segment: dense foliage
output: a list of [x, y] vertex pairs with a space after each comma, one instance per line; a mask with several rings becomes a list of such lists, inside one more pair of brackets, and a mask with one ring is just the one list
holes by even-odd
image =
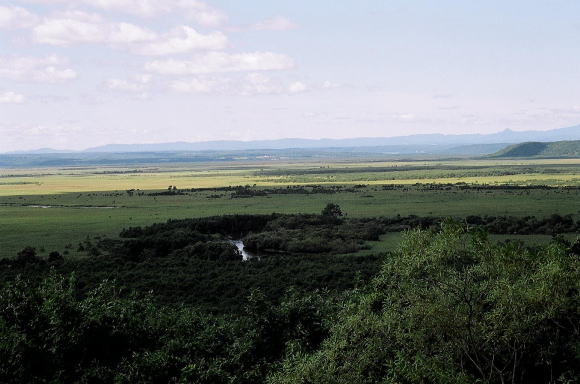
[[105, 282], [85, 296], [79, 296], [75, 280], [52, 275], [39, 285], [31, 285], [19, 279], [0, 290], [0, 383], [88, 382], [93, 383], [254, 383], [263, 381], [266, 375], [291, 346], [292, 350], [311, 351], [319, 345], [327, 333], [325, 322], [328, 303], [322, 295], [300, 296], [290, 293], [280, 306], [272, 306], [265, 301], [259, 292], [254, 292], [246, 303], [246, 315], [234, 317], [213, 316], [190, 307], [161, 307], [148, 296], [123, 298], [113, 284]]
[[[579, 225], [570, 217], [556, 215], [543, 219], [469, 216], [460, 224], [431, 217], [401, 217], [361, 219], [343, 218], [339, 207], [330, 203], [320, 215], [238, 215], [182, 220], [124, 230], [119, 239], [86, 239], [81, 245], [88, 257], [71, 261], [54, 252], [42, 259], [31, 246], [23, 249], [14, 260], [0, 262], [0, 382], [181, 383], [475, 383], [574, 383], [580, 381], [580, 242], [571, 244], [556, 236], [550, 244], [531, 248], [514, 241], [498, 243], [489, 239], [485, 228], [502, 233], [567, 232]], [[382, 256], [354, 253], [386, 231], [405, 231], [399, 251]], [[250, 248], [262, 251], [261, 259], [244, 262], [230, 238], [243, 238]]]
[[[241, 313], [244, 300], [254, 288], [260, 288], [268, 301], [279, 303], [288, 289], [293, 287], [301, 292], [313, 292], [322, 288], [337, 293], [353, 288], [356, 284], [369, 281], [377, 272], [382, 257], [377, 254], [348, 254], [367, 247], [364, 240], [377, 238], [382, 231], [380, 224], [375, 220], [340, 220], [333, 216], [311, 215], [233, 215], [198, 219], [174, 220], [146, 227], [125, 228], [119, 239], [87, 239], [78, 246], [88, 257], [64, 260], [54, 255], [49, 259], [39, 257], [32, 248], [26, 247], [15, 260], [0, 260], [0, 276], [9, 282], [19, 273], [40, 281], [52, 267], [62, 274], [76, 273], [80, 291], [85, 292], [98, 286], [103, 279], [116, 279], [125, 291], [151, 292], [157, 301], [166, 304], [190, 304], [214, 313]], [[260, 253], [261, 259], [244, 262], [238, 250], [231, 242], [230, 238], [244, 238], [247, 249], [257, 249], [256, 238], [272, 246], [259, 248], [271, 253]], [[282, 234], [289, 236], [283, 240]]]
[[[12, 260], [0, 260], [0, 277], [5, 281], [13, 280], [16, 275], [21, 274], [40, 281], [52, 267], [64, 275], [75, 271], [81, 290], [85, 291], [96, 288], [103, 279], [115, 278], [126, 291], [152, 292], [158, 302], [191, 304], [213, 312], [228, 313], [241, 311], [244, 298], [248, 296], [252, 288], [259, 287], [270, 301], [278, 303], [287, 289], [294, 287], [303, 292], [312, 292], [318, 289], [340, 292], [353, 288], [358, 282], [368, 282], [378, 272], [381, 256], [376, 252], [358, 252], [368, 248], [368, 241], [377, 240], [384, 232], [398, 232], [415, 228], [437, 229], [443, 219], [434, 217], [401, 216], [377, 218], [357, 219], [340, 216], [340, 207], [330, 203], [321, 215], [235, 215], [170, 221], [145, 227], [134, 227], [123, 230], [119, 239], [86, 239], [77, 246], [87, 256], [71, 260], [54, 251], [47, 257], [39, 257], [33, 248], [27, 246]], [[553, 215], [546, 218], [489, 216], [469, 216], [464, 220], [467, 225], [500, 234], [550, 234], [579, 232], [579, 223], [570, 216]], [[242, 263], [242, 256], [231, 242], [231, 238], [244, 239], [245, 249], [259, 253], [261, 259]]]
[[323, 215], [310, 215], [278, 216], [269, 221], [262, 231], [250, 234], [244, 237], [244, 243], [247, 248], [253, 251], [260, 252], [291, 254], [343, 254], [352, 253], [367, 248], [366, 242], [370, 240], [378, 240], [380, 235], [386, 231], [387, 227], [383, 221], [374, 219], [341, 220], [342, 213], [337, 205], [329, 204], [323, 211]]
[[580, 381], [580, 256], [577, 249], [557, 241], [536, 250], [525, 249], [520, 243], [496, 244], [488, 240], [485, 233], [478, 230], [467, 232], [464, 227], [454, 224], [445, 224], [439, 233], [418, 230], [406, 233], [400, 251], [387, 259], [380, 274], [367, 289], [355, 292], [336, 318], [329, 337], [320, 350], [312, 354], [296, 354], [286, 362], [283, 370], [273, 376], [271, 383], [508, 383], [571, 383]]

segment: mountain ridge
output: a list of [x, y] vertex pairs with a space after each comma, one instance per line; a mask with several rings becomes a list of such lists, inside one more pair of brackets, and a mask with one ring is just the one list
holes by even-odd
[[533, 141], [542, 142], [573, 140], [580, 140], [580, 125], [543, 131], [515, 131], [508, 129], [490, 134], [422, 134], [387, 137], [364, 137], [340, 139], [325, 138], [321, 139], [287, 138], [268, 140], [254, 140], [250, 141], [230, 140], [220, 140], [197, 142], [182, 141], [147, 144], [109, 144], [78, 151], [56, 150], [47, 148], [25, 151], [14, 151], [7, 154], [62, 153], [117, 153], [150, 152], [210, 151], [255, 150], [264, 149], [283, 149], [348, 148], [371, 147], [406, 146], [421, 146], [446, 147], [487, 144], [514, 144]]
[[133, 152], [168, 151], [235, 150], [270, 149], [313, 148], [370, 147], [390, 146], [399, 145], [449, 145], [496, 144], [504, 143], [511, 144], [527, 141], [541, 141], [580, 140], [580, 125], [545, 131], [515, 131], [507, 129], [496, 133], [488, 134], [461, 134], [457, 135], [435, 134], [423, 134], [388, 137], [364, 137], [344, 139], [311, 139], [289, 138], [270, 140], [238, 141], [221, 140], [189, 143], [185, 142], [150, 144], [113, 144], [85, 149], [85, 152]]

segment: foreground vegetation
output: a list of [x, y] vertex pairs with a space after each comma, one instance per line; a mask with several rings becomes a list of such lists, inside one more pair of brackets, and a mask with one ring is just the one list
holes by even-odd
[[272, 303], [259, 291], [252, 291], [237, 315], [213, 314], [189, 306], [161, 304], [152, 296], [123, 292], [109, 281], [87, 291], [81, 288], [77, 279], [61, 277], [53, 271], [40, 285], [22, 277], [4, 285], [0, 293], [0, 382], [135, 382], [258, 383], [366, 382], [495, 383], [570, 383], [579, 381], [580, 317], [580, 245], [557, 240], [547, 245], [531, 249], [519, 243], [499, 244], [489, 241], [484, 231], [467, 229], [458, 224], [443, 223], [440, 230], [413, 230], [405, 234], [399, 250], [385, 257], [379, 275], [370, 282], [338, 296], [325, 293], [298, 294], [290, 290], [278, 303]]
[[498, 246], [488, 241], [485, 233], [478, 231], [467, 233], [459, 225], [445, 225], [437, 235], [424, 231], [415, 231], [405, 235], [400, 251], [386, 260], [378, 277], [367, 287], [354, 293], [340, 310], [336, 321], [330, 326], [330, 335], [315, 353], [296, 353], [284, 363], [282, 371], [275, 373], [273, 383], [334, 382], [367, 383], [471, 383], [475, 382], [494, 383], [571, 383], [580, 381], [579, 360], [580, 335], [579, 276], [579, 243], [571, 248], [557, 242], [531, 251], [516, 243]]

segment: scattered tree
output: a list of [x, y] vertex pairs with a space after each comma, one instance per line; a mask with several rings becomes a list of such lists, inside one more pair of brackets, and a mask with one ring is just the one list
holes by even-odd
[[28, 246], [18, 252], [17, 256], [17, 260], [20, 262], [25, 263], [33, 263], [37, 261], [38, 261], [36, 250], [34, 247]]
[[336, 218], [342, 217], [343, 213], [339, 205], [334, 203], [328, 203], [325, 208], [321, 211], [322, 216]]

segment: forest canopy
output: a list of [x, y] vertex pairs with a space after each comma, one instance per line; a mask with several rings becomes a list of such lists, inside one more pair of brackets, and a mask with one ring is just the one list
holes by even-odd
[[147, 295], [122, 295], [114, 283], [106, 282], [87, 293], [80, 292], [74, 277], [63, 277], [54, 272], [39, 285], [24, 278], [5, 284], [0, 293], [0, 382], [103, 382], [290, 383], [406, 383], [547, 383], [571, 383], [578, 382], [580, 305], [580, 247], [557, 238], [546, 246], [529, 248], [518, 242], [498, 243], [491, 241], [483, 230], [445, 221], [438, 230], [418, 229], [405, 232], [399, 250], [385, 257], [379, 273], [373, 280], [339, 296], [322, 293], [300, 294], [290, 290], [279, 303], [270, 303], [260, 291], [253, 291], [245, 301], [243, 312], [234, 316], [213, 314], [185, 305], [168, 305], [157, 302]]

